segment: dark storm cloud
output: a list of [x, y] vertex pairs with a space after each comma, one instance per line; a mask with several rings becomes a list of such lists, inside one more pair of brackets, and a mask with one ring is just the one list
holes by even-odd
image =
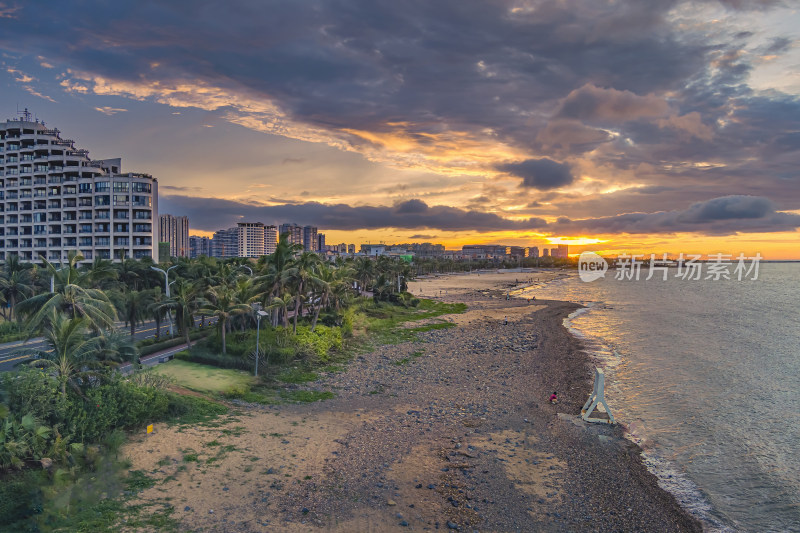
[[669, 108], [666, 101], [662, 98], [654, 96], [639, 96], [630, 91], [621, 91], [613, 89], [604, 89], [588, 84], [573, 91], [565, 99], [557, 115], [561, 117], [586, 120], [624, 121], [647, 117], [657, 117], [666, 114]]
[[187, 216], [192, 220], [192, 227], [203, 231], [214, 231], [222, 226], [230, 227], [241, 221], [259, 221], [270, 224], [289, 222], [314, 225], [328, 230], [357, 230], [386, 228], [417, 229], [436, 229], [446, 231], [469, 231], [482, 232], [512, 230], [528, 230], [546, 227], [544, 219], [534, 218], [522, 221], [505, 219], [495, 214], [443, 206], [429, 206], [418, 198], [398, 203], [393, 206], [351, 206], [343, 204], [324, 204], [315, 202], [268, 205], [252, 204], [228, 200], [171, 195], [161, 198], [159, 207], [162, 211]]
[[518, 177], [522, 178], [521, 187], [530, 188], [541, 190], [546, 190], [558, 188], [571, 184], [574, 179], [572, 174], [568, 165], [551, 160], [547, 158], [526, 160], [518, 163], [509, 163], [496, 166], [497, 170], [503, 171]]
[[566, 217], [559, 218], [556, 224], [550, 229], [562, 234], [609, 233], [648, 234], [697, 233], [722, 236], [743, 233], [793, 231], [800, 227], [800, 215], [776, 211], [775, 203], [763, 197], [734, 195], [716, 198], [703, 202], [699, 202], [682, 211], [668, 211], [649, 213], [630, 213], [606, 217], [572, 220]]

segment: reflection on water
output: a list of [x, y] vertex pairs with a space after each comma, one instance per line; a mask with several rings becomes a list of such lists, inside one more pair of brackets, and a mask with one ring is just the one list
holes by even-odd
[[519, 296], [576, 301], [590, 307], [588, 312], [578, 312], [568, 322], [587, 342], [588, 349], [600, 360], [608, 373], [607, 396], [615, 416], [628, 425], [630, 436], [643, 444], [649, 466], [661, 477], [662, 483], [713, 530], [731, 528], [748, 531], [800, 531], [800, 463], [795, 456], [800, 446], [800, 326], [797, 316], [800, 294], [800, 264], [762, 264], [758, 281], [689, 281], [677, 279], [643, 281], [617, 281], [610, 277], [586, 284], [573, 275], [525, 291]]

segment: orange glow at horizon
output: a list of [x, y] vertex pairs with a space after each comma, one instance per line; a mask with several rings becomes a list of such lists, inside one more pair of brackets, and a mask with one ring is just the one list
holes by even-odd
[[[513, 246], [548, 248], [561, 244], [568, 244], [570, 255], [578, 255], [584, 251], [592, 251], [602, 255], [639, 254], [660, 256], [665, 253], [672, 257], [681, 254], [701, 254], [705, 256], [720, 253], [736, 256], [741, 253], [750, 258], [758, 253], [766, 260], [800, 260], [800, 232], [789, 232], [733, 235], [720, 237], [687, 234], [667, 235], [616, 235], [606, 234], [594, 236], [568, 237], [551, 237], [540, 233], [500, 232], [477, 233], [469, 232], [440, 232], [421, 230], [402, 230], [393, 228], [355, 231], [327, 230], [320, 226], [319, 231], [326, 235], [326, 244], [330, 245], [342, 243], [356, 244], [356, 250], [362, 243], [375, 243], [398, 244], [417, 242], [428, 242], [445, 245], [446, 250], [460, 250], [462, 246], [469, 244], [499, 244]], [[191, 230], [191, 235], [212, 237], [214, 232]]]

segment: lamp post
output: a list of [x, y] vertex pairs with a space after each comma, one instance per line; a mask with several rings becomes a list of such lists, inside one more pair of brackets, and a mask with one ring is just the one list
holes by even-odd
[[258, 303], [254, 303], [252, 306], [255, 312], [256, 317], [257, 321], [257, 338], [255, 360], [255, 365], [254, 376], [258, 377], [258, 373], [260, 338], [260, 321], [263, 317], [268, 316], [268, 313], [262, 310], [262, 306]]
[[253, 271], [249, 266], [245, 265], [239, 265], [239, 268], [244, 268], [248, 270], [251, 276], [253, 275]]
[[[165, 295], [168, 300], [170, 297], [170, 287], [171, 283], [168, 281], [168, 277], [170, 270], [179, 266], [180, 265], [173, 265], [165, 270], [151, 265], [151, 269], [160, 272], [164, 274], [165, 280]], [[168, 311], [169, 333], [171, 339], [173, 335], [173, 325], [171, 315], [171, 311]], [[172, 284], [173, 283], [177, 280], [173, 280]]]

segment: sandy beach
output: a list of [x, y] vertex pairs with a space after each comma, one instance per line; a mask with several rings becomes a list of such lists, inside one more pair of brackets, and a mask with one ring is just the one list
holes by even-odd
[[[414, 295], [468, 304], [467, 313], [442, 317], [457, 327], [421, 333], [418, 341], [385, 346], [354, 358], [344, 372], [327, 374], [304, 387], [336, 392], [337, 398], [320, 403], [276, 406], [235, 405], [231, 415], [210, 426], [184, 427], [157, 425], [154, 435], [135, 437], [123, 450], [134, 466], [155, 476], [158, 484], [140, 494], [141, 501], [169, 501], [187, 530], [230, 532], [281, 531], [527, 531], [701, 531], [700, 523], [685, 513], [640, 462], [638, 447], [622, 438], [622, 428], [579, 423], [580, 408], [590, 393], [593, 367], [578, 341], [567, 332], [561, 321], [578, 306], [566, 302], [505, 299], [512, 288], [559, 273], [522, 273], [510, 272], [441, 276], [416, 280], [408, 287]], [[561, 403], [549, 405], [548, 396], [557, 389]]]

